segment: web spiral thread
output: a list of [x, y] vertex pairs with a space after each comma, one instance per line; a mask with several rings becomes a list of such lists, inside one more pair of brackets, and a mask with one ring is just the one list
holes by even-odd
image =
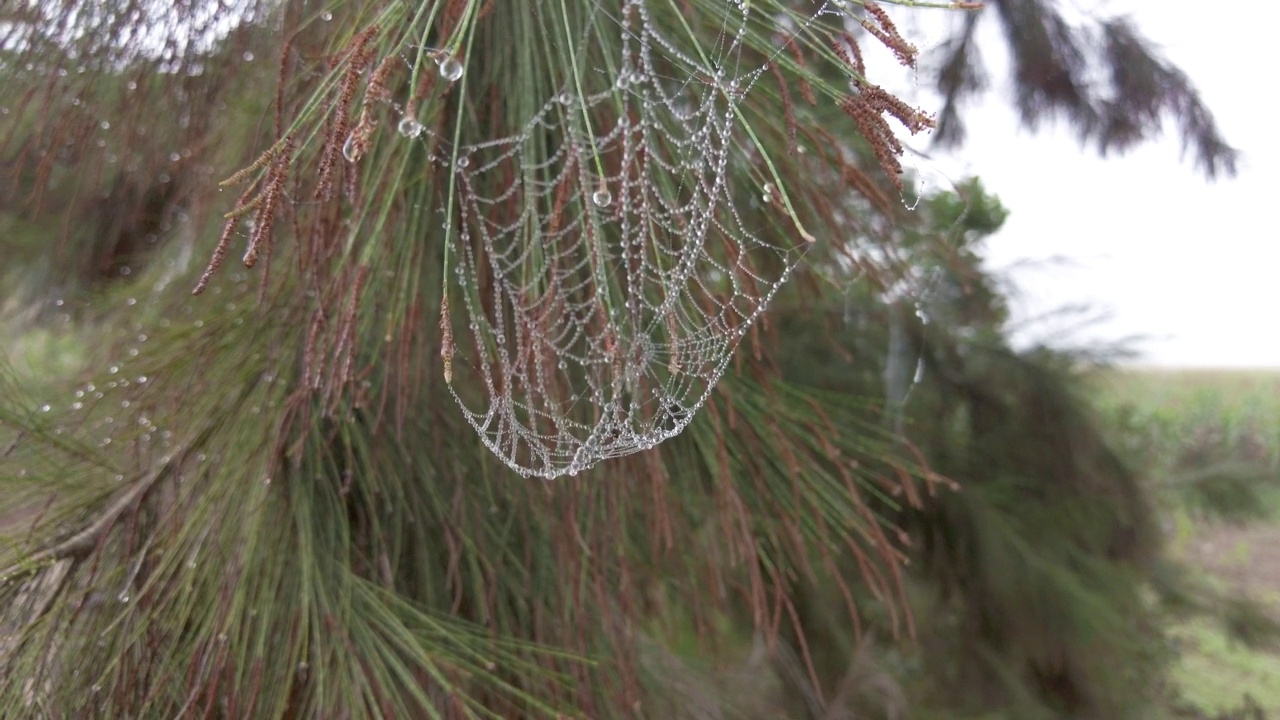
[[546, 102], [517, 135], [458, 147], [447, 161], [454, 174], [456, 209], [449, 226], [455, 275], [449, 282], [458, 324], [451, 392], [486, 446], [521, 475], [549, 478], [575, 474], [603, 460], [645, 450], [681, 432], [710, 395], [749, 326], [760, 316], [799, 256], [794, 236], [772, 240], [754, 232], [734, 201], [742, 202], [728, 178], [742, 175], [743, 145], [737, 107], [763, 68], [740, 68], [749, 5], [726, 2], [725, 21], [713, 52], [671, 39], [656, 28], [644, 0], [627, 0], [620, 17], [598, 19], [620, 30], [622, 53], [609, 86], [580, 96], [573, 81]]

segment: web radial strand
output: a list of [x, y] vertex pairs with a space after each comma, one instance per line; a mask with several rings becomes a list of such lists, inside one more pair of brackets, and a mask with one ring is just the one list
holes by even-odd
[[550, 478], [580, 472], [603, 460], [645, 450], [681, 432], [706, 401], [751, 323], [758, 318], [799, 255], [791, 237], [776, 245], [750, 229], [734, 203], [730, 164], [743, 161], [736, 108], [759, 72], [739, 68], [746, 4], [726, 3], [726, 18], [713, 54], [658, 32], [643, 1], [631, 0], [620, 17], [596, 17], [594, 25], [616, 27], [622, 38], [609, 85], [580, 97], [571, 78], [514, 137], [458, 147], [452, 159], [457, 207], [451, 234], [456, 275], [451, 294], [462, 297], [452, 391], [474, 429], [493, 452], [522, 475]]

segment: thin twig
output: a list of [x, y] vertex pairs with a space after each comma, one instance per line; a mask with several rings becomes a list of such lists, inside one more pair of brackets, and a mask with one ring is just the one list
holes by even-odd
[[6, 459], [18, 446], [24, 437], [24, 432], [19, 431], [0, 455], [0, 459]]
[[128, 507], [137, 500], [159, 481], [170, 475], [187, 452], [183, 451], [170, 459], [150, 474], [136, 480], [102, 513], [86, 527], [74, 535], [53, 546], [40, 551], [0, 571], [0, 576], [11, 580], [35, 571], [44, 564], [71, 557], [80, 557], [93, 548], [101, 537]]

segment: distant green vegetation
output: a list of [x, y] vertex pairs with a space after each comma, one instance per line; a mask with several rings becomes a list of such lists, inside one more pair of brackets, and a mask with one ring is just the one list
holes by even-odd
[[1162, 500], [1199, 516], [1233, 520], [1275, 515], [1280, 508], [1280, 385], [1280, 370], [1144, 369], [1105, 372], [1095, 379], [1099, 408], [1113, 421], [1118, 439], [1139, 466], [1146, 468]]
[[1107, 370], [1094, 378], [1096, 404], [1135, 466], [1143, 468], [1162, 516], [1166, 545], [1165, 567], [1155, 580], [1166, 611], [1168, 635], [1177, 657], [1171, 669], [1171, 693], [1191, 717], [1251, 718], [1280, 716], [1280, 370], [1159, 369]]

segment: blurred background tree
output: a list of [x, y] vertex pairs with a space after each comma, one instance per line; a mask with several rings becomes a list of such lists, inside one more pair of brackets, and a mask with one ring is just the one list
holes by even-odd
[[[1000, 227], [1007, 212], [975, 179], [924, 197], [902, 196], [895, 124], [921, 131], [930, 121], [881, 91], [863, 68], [859, 44], [884, 43], [910, 66], [916, 54], [880, 7], [855, 3], [750, 2], [429, 3], [183, 2], [170, 10], [137, 0], [106, 11], [92, 2], [30, 7], [0, 18], [0, 153], [6, 332], [13, 338], [0, 411], [3, 601], [0, 707], [5, 717], [900, 717], [904, 716], [1132, 717], [1156, 700], [1167, 654], [1141, 596], [1159, 550], [1148, 499], [1081, 397], [1079, 359], [1048, 350], [1015, 353], [1005, 340], [1006, 300], [981, 261], [982, 240]], [[483, 382], [447, 379], [442, 314], [464, 338], [466, 320], [440, 307], [457, 178], [478, 178], [496, 198], [513, 180], [460, 172], [458, 150], [517, 135], [533, 153], [554, 153], [556, 126], [528, 123], [563, 92], [592, 127], [611, 127], [633, 107], [624, 88], [673, 80], [715, 88], [692, 99], [732, 105], [723, 180], [740, 224], [803, 260], [754, 260], [762, 278], [790, 274], [691, 424], [673, 440], [549, 483], [519, 478], [486, 450], [451, 396], [480, 397]], [[933, 71], [944, 98], [937, 138], [959, 141], [962, 98], [983, 86], [972, 27], [996, 14], [1013, 51], [1019, 110], [1030, 125], [1058, 112], [1105, 152], [1143, 140], [1171, 113], [1205, 174], [1232, 173], [1235, 159], [1186, 80], [1121, 20], [1075, 29], [1051, 2], [998, 2], [986, 10], [956, 9], [964, 24]], [[709, 77], [621, 76], [628, 27], [658, 30], [699, 65], [743, 74], [741, 99]], [[603, 136], [597, 169], [625, 183]], [[653, 183], [678, 193], [691, 176], [677, 167]], [[1109, 94], [1082, 80], [1093, 67], [1108, 70]], [[239, 201], [217, 183], [243, 166]], [[531, 202], [556, 215], [556, 194]], [[235, 268], [239, 247], [261, 259]], [[568, 199], [588, 210], [589, 186]], [[475, 277], [481, 297], [498, 279]]]

